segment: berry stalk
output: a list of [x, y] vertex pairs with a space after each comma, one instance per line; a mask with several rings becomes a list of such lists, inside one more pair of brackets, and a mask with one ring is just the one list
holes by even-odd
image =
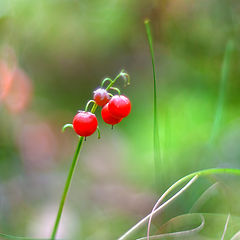
[[[55, 240], [56, 236], [59, 226], [63, 210], [66, 200], [70, 187], [74, 173], [74, 171], [76, 167], [78, 158], [83, 144], [84, 136], [80, 136], [78, 144], [68, 173], [64, 188], [60, 202], [56, 218], [52, 232], [51, 236], [51, 240]], [[109, 90], [120, 77], [124, 77], [123, 78], [128, 85], [129, 83], [129, 76], [122, 70], [116, 77], [113, 81], [109, 78], [104, 79], [102, 82], [101, 87], [107, 81], [111, 82], [108, 85], [105, 90]], [[95, 101], [92, 100], [87, 103], [86, 108], [87, 108], [90, 102], [94, 102], [90, 112], [94, 114], [97, 109], [98, 106]], [[63, 130], [67, 127], [72, 127], [72, 124], [66, 124], [63, 128]], [[98, 133], [98, 138], [99, 136], [99, 131]]]

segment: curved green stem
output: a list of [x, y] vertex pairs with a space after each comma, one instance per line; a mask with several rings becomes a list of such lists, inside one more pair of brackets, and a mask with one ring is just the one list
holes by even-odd
[[126, 81], [128, 85], [129, 83], [129, 78], [128, 74], [123, 71], [125, 70], [123, 70], [115, 77], [114, 81], [113, 79], [112, 82], [106, 87], [108, 88], [104, 89], [108, 91], [120, 77], [124, 77], [123, 78], [126, 84]]
[[112, 90], [116, 90], [114, 91], [118, 92], [119, 95], [121, 95], [121, 92], [118, 88], [114, 87], [109, 88]]
[[110, 78], [106, 78], [102, 81], [101, 86], [102, 87], [103, 87], [105, 82], [110, 81], [108, 82], [112, 83], [112, 79]]
[[89, 100], [86, 105], [85, 110], [87, 113], [89, 105], [92, 103], [93, 103], [93, 107], [95, 105], [95, 101], [93, 100]]
[[[189, 180], [194, 178], [195, 176], [199, 177], [201, 176], [205, 176], [213, 174], [226, 174], [239, 175], [240, 177], [240, 169], [224, 168], [213, 168], [211, 169], [207, 169], [194, 172], [188, 175], [187, 175], [176, 182], [165, 192], [168, 193], [164, 195], [164, 198], [168, 195], [180, 185]], [[134, 232], [147, 222], [151, 216], [158, 212], [162, 205], [159, 207], [153, 212], [148, 215], [131, 228], [123, 235], [119, 238], [117, 239], [120, 240], [124, 240], [126, 239]]]
[[62, 132], [64, 132], [66, 128], [73, 128], [73, 124], [65, 124], [62, 128]]

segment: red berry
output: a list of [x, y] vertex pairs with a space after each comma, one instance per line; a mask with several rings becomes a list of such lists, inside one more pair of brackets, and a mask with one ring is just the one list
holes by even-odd
[[101, 114], [103, 119], [105, 123], [112, 125], [114, 125], [118, 123], [123, 119], [121, 118], [116, 118], [111, 115], [108, 108], [109, 103], [107, 103], [102, 109]]
[[86, 137], [91, 135], [96, 131], [98, 124], [97, 118], [96, 118], [95, 114], [91, 113], [92, 112], [79, 111], [75, 116], [73, 120], [73, 127], [75, 131], [78, 135]]
[[129, 115], [129, 114], [131, 110], [131, 104], [130, 100], [126, 97], [122, 95], [114, 95], [109, 102], [109, 106], [108, 106], [110, 114], [114, 117], [117, 118], [123, 118]]
[[109, 102], [110, 98], [109, 94], [108, 93], [105, 89], [100, 88], [94, 91], [94, 97], [93, 95], [94, 101], [95, 101], [97, 105], [102, 106], [103, 106]]

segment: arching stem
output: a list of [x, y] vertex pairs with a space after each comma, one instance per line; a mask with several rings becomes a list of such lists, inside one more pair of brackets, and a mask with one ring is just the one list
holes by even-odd
[[62, 132], [64, 132], [66, 128], [73, 128], [73, 124], [65, 124], [62, 128]]
[[93, 100], [89, 100], [86, 105], [85, 108], [86, 113], [88, 110], [89, 105], [92, 103], [93, 103], [93, 107], [95, 105], [95, 101]]
[[109, 88], [112, 90], [116, 90], [114, 91], [118, 92], [119, 95], [121, 95], [121, 92], [118, 88], [114, 87]]

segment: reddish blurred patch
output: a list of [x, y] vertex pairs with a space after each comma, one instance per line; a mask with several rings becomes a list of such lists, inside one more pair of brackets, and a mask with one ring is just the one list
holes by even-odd
[[9, 92], [4, 102], [11, 113], [18, 113], [24, 110], [29, 104], [32, 98], [32, 84], [30, 79], [21, 69], [17, 68], [16, 68], [13, 74], [13, 79], [11, 87]]
[[9, 67], [5, 62], [0, 60], [0, 103], [5, 99], [8, 94], [12, 84], [13, 78], [13, 71], [11, 71]]
[[18, 113], [24, 110], [29, 104], [32, 98], [32, 82], [30, 79], [23, 70], [22, 70], [17, 66], [15, 60], [12, 67], [6, 62], [8, 61], [0, 60], [0, 103], [3, 102], [11, 114], [12, 113]]

